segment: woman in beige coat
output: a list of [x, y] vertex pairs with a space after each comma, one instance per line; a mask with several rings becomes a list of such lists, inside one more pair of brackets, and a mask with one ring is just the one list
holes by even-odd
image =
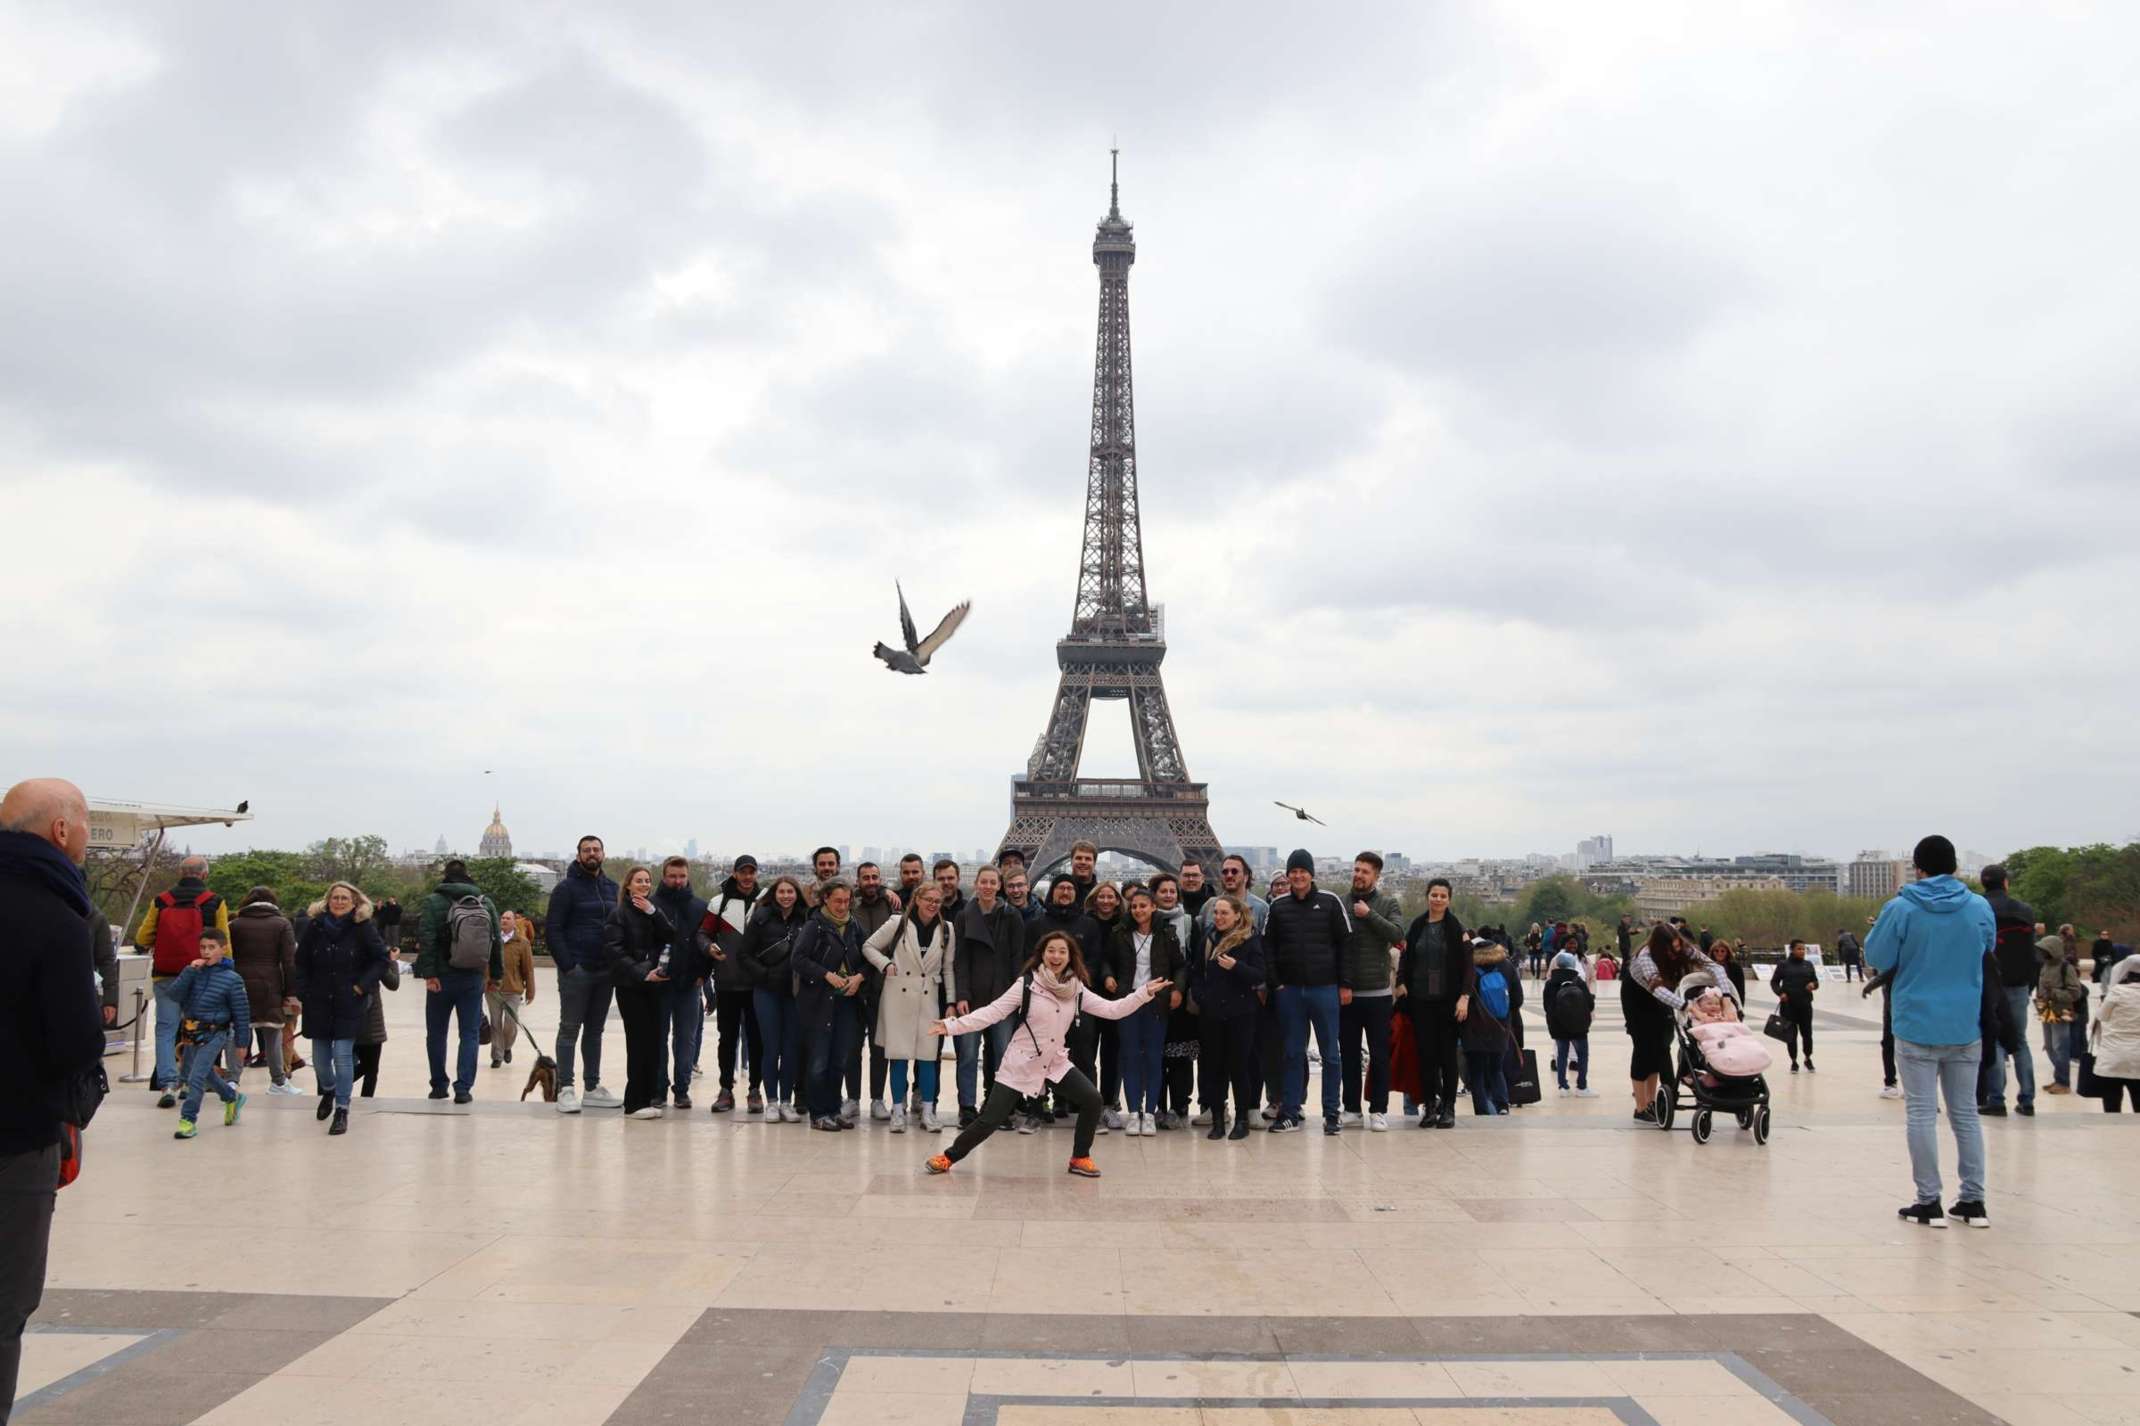
[[889, 1129], [896, 1134], [906, 1131], [907, 1062], [914, 1062], [923, 1131], [934, 1133], [940, 1130], [934, 1103], [937, 1092], [941, 1042], [930, 1029], [957, 1000], [953, 971], [953, 928], [941, 912], [941, 893], [933, 882], [918, 885], [900, 916], [883, 924], [864, 944], [863, 955], [884, 975], [877, 1014], [876, 1042], [887, 1058], [894, 1106]]

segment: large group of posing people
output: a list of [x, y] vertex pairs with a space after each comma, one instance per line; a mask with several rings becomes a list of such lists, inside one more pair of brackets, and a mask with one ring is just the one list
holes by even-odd
[[[599, 837], [586, 837], [550, 898], [540, 935], [557, 970], [554, 1056], [535, 1048], [536, 925], [497, 906], [453, 860], [404, 935], [400, 907], [338, 882], [314, 905], [285, 909], [262, 887], [231, 909], [191, 858], [133, 933], [152, 960], [156, 1044], [153, 1089], [187, 1140], [212, 1089], [230, 1126], [240, 1122], [244, 1066], [266, 1068], [272, 1093], [300, 1095], [298, 1046], [309, 1045], [321, 1121], [346, 1134], [352, 1095], [374, 1090], [385, 1032], [381, 995], [400, 985], [404, 953], [424, 990], [431, 1097], [472, 1100], [484, 1043], [497, 1067], [522, 1048], [559, 1113], [614, 1107], [636, 1122], [688, 1108], [711, 1019], [718, 1090], [708, 1110], [839, 1133], [872, 1119], [893, 1132], [956, 1133], [924, 1166], [945, 1174], [997, 1130], [1073, 1122], [1069, 1173], [1095, 1177], [1094, 1136], [1200, 1126], [1219, 1141], [1304, 1128], [1311, 1038], [1320, 1057], [1322, 1131], [1387, 1130], [1393, 1091], [1422, 1129], [1451, 1129], [1463, 1094], [1476, 1115], [1502, 1115], [1521, 1102], [1523, 974], [1505, 928], [1466, 931], [1444, 880], [1429, 882], [1425, 910], [1405, 921], [1375, 852], [1360, 853], [1344, 890], [1319, 887], [1310, 854], [1296, 850], [1266, 897], [1251, 890], [1246, 862], [1226, 857], [1212, 887], [1198, 862], [1125, 885], [1099, 879], [1088, 843], [1039, 891], [1015, 852], [974, 870], [902, 857], [891, 883], [869, 862], [845, 876], [834, 848], [818, 850], [810, 879], [761, 876], [748, 855], [703, 896], [684, 857], [610, 876]], [[1903, 1095], [1915, 1194], [1900, 1216], [1923, 1226], [1986, 1225], [1982, 1114], [2000, 1115], [2010, 1062], [2022, 1116], [2033, 1112], [2035, 1077], [2023, 1024], [2039, 1020], [2058, 1093], [2073, 1090], [2140, 1107], [2140, 959], [2099, 938], [2095, 1013], [2072, 928], [2048, 931], [1991, 866], [1975, 892], [1958, 879], [1952, 842], [1933, 835], [1915, 848], [1916, 876], [1845, 952], [1873, 973], [1860, 992], [1882, 994], [1886, 1080]], [[23, 1327], [39, 1301], [55, 1196], [82, 1168], [82, 1132], [108, 1089], [102, 1061], [119, 1009], [111, 929], [86, 889], [87, 804], [73, 783], [42, 778], [9, 788], [0, 809], [0, 1138], [0, 1401], [11, 1399]], [[1623, 919], [1616, 948], [1590, 957], [1583, 927], [1534, 927], [1525, 940], [1563, 1093], [1588, 1094], [1589, 1024], [1598, 982], [1618, 979], [1636, 1118], [1669, 1125], [1653, 1105], [1675, 1070], [1675, 1022], [1691, 994], [1745, 1001], [1744, 949], [1668, 920], [1641, 935]], [[1811, 1072], [1811, 1006], [1821, 982], [1797, 942], [1772, 974], [1781, 1037]], [[627, 1065], [621, 1098], [602, 1087], [602, 1031], [613, 1005], [623, 1025]], [[1942, 1100], [1959, 1152], [1960, 1198], [1943, 1207], [1935, 1128]], [[953, 1045], [955, 1124], [940, 1116], [942, 1042]]]

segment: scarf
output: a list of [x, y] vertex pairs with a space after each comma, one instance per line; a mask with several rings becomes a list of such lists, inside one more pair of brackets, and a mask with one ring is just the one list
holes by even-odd
[[1083, 983], [1067, 971], [1059, 978], [1045, 966], [1041, 965], [1034, 970], [1033, 984], [1050, 992], [1060, 1000], [1070, 1001], [1084, 988]]
[[79, 916], [86, 917], [92, 908], [82, 870], [52, 843], [34, 834], [21, 832], [0, 832], [0, 874], [19, 875], [42, 885], [65, 902]]
[[847, 915], [836, 916], [827, 909], [822, 909], [821, 913], [826, 921], [830, 923], [840, 932], [844, 934], [851, 919], [851, 912]]
[[1248, 940], [1252, 932], [1250, 925], [1245, 919], [1224, 935], [1212, 949], [1210, 954], [1213, 959], [1222, 955], [1229, 955]]

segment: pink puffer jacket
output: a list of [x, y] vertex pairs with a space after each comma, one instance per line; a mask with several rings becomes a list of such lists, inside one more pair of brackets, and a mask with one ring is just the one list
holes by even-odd
[[[1025, 1022], [1016, 1026], [996, 1079], [1026, 1095], [1039, 1095], [1047, 1084], [1061, 1079], [1071, 1069], [1065, 1041], [1070, 1026], [1078, 1013], [1111, 1020], [1124, 1019], [1148, 1003], [1151, 997], [1143, 987], [1113, 1001], [1086, 989], [1072, 999], [1064, 1000], [1040, 985], [1034, 985]], [[1017, 1016], [1026, 989], [1022, 975], [992, 1002], [963, 1016], [946, 1018], [945, 1025], [951, 1035], [970, 1033]]]

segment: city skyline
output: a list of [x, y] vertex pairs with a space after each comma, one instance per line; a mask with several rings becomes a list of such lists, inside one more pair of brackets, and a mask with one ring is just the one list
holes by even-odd
[[[2063, 19], [1904, 5], [1876, 24], [1684, 7], [1665, 25], [1604, 7], [1231, 15], [857, 12], [829, 39], [769, 13], [603, 10], [562, 28], [540, 10], [47, 8], [0, 17], [13, 83], [0, 116], [5, 191], [64, 195], [16, 226], [0, 288], [0, 526], [9, 532], [0, 727], [11, 776], [66, 775], [101, 798], [254, 807], [254, 823], [196, 834], [204, 851], [372, 831], [417, 848], [503, 801], [519, 843], [737, 841], [804, 847], [858, 825], [947, 846], [997, 836], [1060, 676], [1051, 652], [1073, 614], [1094, 357], [1092, 240], [1119, 131], [1123, 217], [1136, 225], [1137, 444], [1148, 594], [1166, 610], [1168, 704], [1222, 843], [1294, 845], [1284, 801], [1314, 809], [1341, 846], [1521, 855], [1613, 829], [1619, 846], [1854, 851], [1938, 831], [1980, 849], [2128, 838], [2140, 759], [2122, 712], [2140, 700], [2124, 605], [2140, 543], [2129, 392], [2140, 336], [2123, 316], [2139, 118], [2100, 60], [2140, 44], [2140, 13]], [[868, 650], [897, 631], [895, 579], [917, 607], [974, 606], [925, 679], [886, 674]], [[1096, 708], [1083, 773], [1135, 773], [1126, 710]]]

